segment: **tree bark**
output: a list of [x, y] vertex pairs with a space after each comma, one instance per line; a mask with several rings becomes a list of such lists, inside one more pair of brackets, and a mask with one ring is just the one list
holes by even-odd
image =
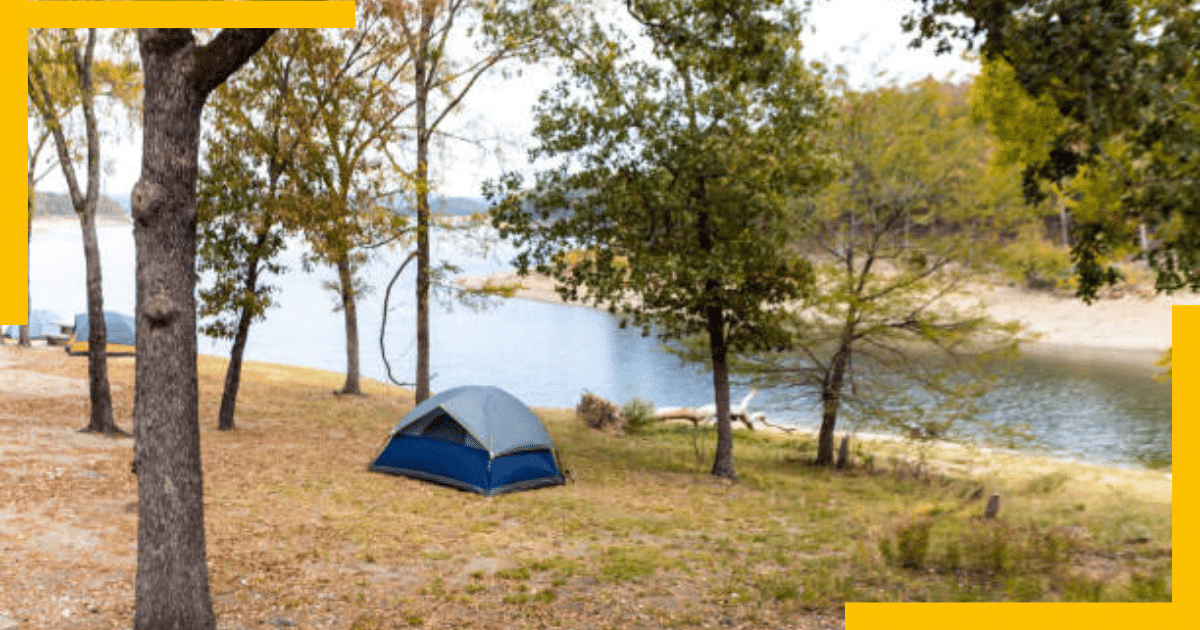
[[89, 378], [90, 404], [89, 422], [82, 431], [109, 434], [120, 433], [113, 419], [106, 361], [107, 334], [104, 320], [100, 261], [94, 223], [95, 209], [99, 198], [100, 156], [99, 134], [94, 108], [93, 58], [96, 40], [96, 29], [88, 29], [88, 38], [85, 48], [81, 50], [72, 35], [72, 53], [80, 94], [80, 102], [85, 124], [87, 184], [86, 190], [81, 190], [59, 117], [40, 71], [31, 66], [33, 77], [42, 93], [45, 110], [43, 114], [54, 138], [59, 161], [73, 206], [80, 221], [85, 255], [87, 306], [89, 325]]
[[131, 195], [136, 247], [137, 329], [135, 404], [135, 465], [138, 476], [138, 552], [134, 630], [215, 630], [215, 620], [208, 584], [205, 543], [202, 471], [199, 444], [195, 295], [196, 185], [201, 113], [206, 96], [256, 52], [275, 29], [225, 29], [206, 46], [197, 46], [190, 29], [139, 29], [139, 45], [145, 82], [142, 171]]
[[88, 362], [89, 366], [90, 410], [89, 424], [82, 431], [109, 434], [121, 432], [114, 422], [111, 401], [111, 393], [107, 372], [107, 332], [103, 312], [102, 277], [98, 243], [95, 230], [94, 214], [95, 201], [79, 215], [83, 236], [87, 286], [89, 345]]
[[416, 301], [417, 314], [416, 347], [417, 360], [415, 386], [415, 402], [419, 404], [431, 396], [429, 363], [430, 359], [430, 324], [429, 320], [430, 264], [429, 238], [430, 220], [428, 162], [429, 132], [427, 128], [428, 83], [427, 78], [428, 48], [435, 8], [431, 3], [422, 3], [418, 48], [414, 61], [417, 156], [416, 184], [417, 188], [417, 246]]
[[107, 329], [103, 313], [102, 274], [98, 243], [95, 228], [95, 215], [99, 197], [100, 159], [99, 133], [95, 117], [91, 68], [95, 41], [95, 29], [90, 29], [86, 54], [82, 56], [76, 49], [75, 59], [83, 96], [81, 103], [86, 125], [88, 182], [86, 194], [81, 196], [77, 186], [71, 187], [73, 202], [80, 219], [83, 237], [86, 270], [89, 340], [89, 380], [91, 396], [90, 421], [84, 431], [111, 434], [119, 432], [112, 414], [111, 395], [107, 372]]
[[240, 377], [245, 347], [252, 318], [249, 309], [243, 309], [239, 319], [238, 327], [231, 350], [230, 361], [227, 369], [218, 421], [218, 429], [223, 431], [235, 429], [235, 411], [237, 398], [240, 386]]
[[730, 412], [730, 397], [724, 315], [723, 310], [718, 306], [709, 306], [706, 310], [713, 373], [714, 401], [716, 408], [716, 425], [717, 437], [714, 461], [711, 474], [715, 476], [732, 479], [736, 477], [734, 468], [732, 430]]
[[834, 441], [837, 418], [840, 408], [840, 396], [844, 382], [844, 378], [850, 349], [844, 341], [834, 357], [823, 381], [821, 394], [823, 415], [818, 438], [818, 452], [815, 464], [819, 466], [833, 466], [835, 462], [834, 457]]
[[[227, 369], [218, 421], [218, 430], [233, 430], [235, 426], [235, 412], [237, 397], [240, 386], [240, 377], [244, 353], [253, 316], [249, 307], [244, 307], [240, 315]], [[246, 291], [253, 292], [257, 287], [258, 258], [254, 256], [247, 266], [249, 270], [245, 284]], [[265, 238], [265, 232], [259, 238], [258, 245], [260, 248]]]
[[361, 394], [359, 362], [359, 340], [357, 324], [356, 301], [353, 285], [353, 275], [348, 255], [342, 255], [337, 264], [345, 326], [347, 361], [346, 379], [340, 394]]
[[1062, 183], [1059, 183], [1057, 187], [1057, 203], [1059, 212], [1060, 232], [1061, 243], [1065, 247], [1069, 247], [1072, 245], [1071, 238], [1071, 222], [1070, 215], [1065, 203], [1065, 194]]

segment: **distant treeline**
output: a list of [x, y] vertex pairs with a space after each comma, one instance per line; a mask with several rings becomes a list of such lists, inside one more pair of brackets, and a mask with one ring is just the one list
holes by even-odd
[[[484, 200], [478, 198], [460, 197], [431, 198], [431, 209], [438, 214], [457, 216], [467, 216], [478, 213], [486, 213], [488, 209]], [[68, 194], [38, 191], [35, 203], [35, 217], [55, 217], [74, 218], [76, 214]], [[102, 195], [98, 201], [97, 217], [128, 219], [129, 213], [126, 205], [110, 197]], [[398, 211], [411, 212], [411, 203], [406, 199], [395, 204]]]
[[[487, 213], [488, 207], [483, 199], [466, 197], [435, 197], [430, 199], [431, 210], [436, 214], [454, 216], [468, 216], [479, 213]], [[400, 212], [413, 213], [412, 200], [405, 197], [397, 196], [401, 198], [395, 200], [392, 205]]]
[[[65, 193], [44, 192], [38, 191], [35, 197], [35, 217], [68, 218], [75, 218], [76, 214], [69, 195]], [[97, 218], [109, 218], [127, 220], [129, 215], [116, 200], [103, 195], [98, 199], [97, 212]]]

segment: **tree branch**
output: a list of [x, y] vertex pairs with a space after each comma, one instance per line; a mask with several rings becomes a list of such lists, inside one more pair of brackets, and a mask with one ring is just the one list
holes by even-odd
[[196, 64], [189, 78], [194, 88], [204, 97], [221, 84], [257, 52], [277, 29], [239, 29], [224, 29], [209, 43], [199, 48], [196, 54]]

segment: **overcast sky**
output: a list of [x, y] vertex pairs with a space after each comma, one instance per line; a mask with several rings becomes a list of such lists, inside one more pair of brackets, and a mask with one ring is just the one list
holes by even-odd
[[[978, 72], [978, 64], [955, 54], [935, 56], [930, 46], [917, 50], [906, 47], [910, 37], [901, 31], [899, 20], [917, 4], [911, 0], [815, 0], [803, 38], [805, 56], [810, 60], [846, 67], [852, 87], [871, 87], [895, 81], [904, 84], [932, 75], [936, 79], [966, 80]], [[430, 168], [441, 180], [435, 184], [438, 195], [480, 197], [481, 184], [507, 170], [526, 168], [526, 152], [530, 146], [531, 108], [541, 90], [551, 85], [547, 73], [531, 72], [524, 79], [494, 80], [477, 85], [467, 98], [464, 109], [451, 126], [465, 135], [483, 139], [479, 148], [452, 141], [445, 144]], [[103, 148], [105, 167], [102, 185], [105, 194], [125, 199], [140, 173], [140, 130], [132, 137], [112, 138]], [[39, 190], [64, 191], [67, 185], [56, 170], [39, 184]]]

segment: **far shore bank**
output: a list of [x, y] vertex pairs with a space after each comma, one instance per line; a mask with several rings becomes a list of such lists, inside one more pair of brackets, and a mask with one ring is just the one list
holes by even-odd
[[[964, 295], [967, 302], [980, 302], [991, 317], [1002, 322], [1019, 321], [1029, 333], [1037, 334], [1037, 342], [1024, 346], [1027, 350], [1044, 353], [1065, 349], [1096, 349], [1099, 356], [1133, 355], [1155, 361], [1171, 344], [1171, 307], [1200, 305], [1200, 294], [1183, 293], [1145, 297], [1133, 295], [1101, 299], [1088, 306], [1077, 298], [1001, 285], [979, 285]], [[501, 272], [486, 275], [466, 277], [459, 281], [462, 286], [472, 288], [515, 286], [514, 298], [560, 304], [565, 303], [556, 292], [554, 279], [534, 273], [522, 277], [513, 272]]]
[[[33, 230], [38, 232], [56, 230], [64, 228], [72, 228], [79, 229], [80, 223], [77, 216], [52, 216], [50, 217], [35, 217], [33, 224]], [[95, 220], [96, 226], [129, 226], [132, 224], [131, 220], [127, 217], [98, 216]]]

